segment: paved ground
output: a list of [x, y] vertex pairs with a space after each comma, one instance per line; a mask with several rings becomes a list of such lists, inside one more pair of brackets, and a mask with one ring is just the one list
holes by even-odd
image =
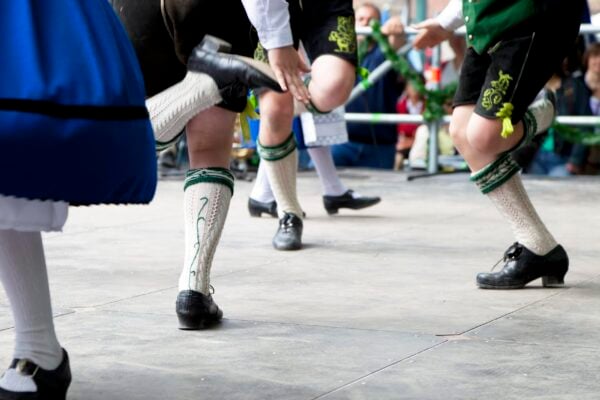
[[[245, 206], [251, 183], [238, 181], [229, 217], [213, 267], [216, 299], [225, 312], [225, 320], [218, 329], [192, 332], [177, 330], [174, 309], [177, 280], [182, 259], [182, 184], [177, 181], [161, 181], [155, 203], [149, 206], [73, 209], [64, 233], [45, 236], [59, 339], [71, 353], [74, 378], [69, 398], [85, 400], [142, 399], [283, 400], [488, 399], [600, 399], [600, 187], [598, 179], [545, 180], [527, 179], [526, 184], [544, 219], [572, 256], [566, 289], [541, 289], [539, 282], [519, 291], [483, 291], [475, 288], [474, 274], [490, 269], [511, 242], [510, 232], [484, 196], [479, 195], [464, 175], [450, 175], [407, 182], [405, 174], [346, 170], [341, 174], [348, 185], [362, 193], [382, 195], [383, 203], [371, 209], [328, 217], [321, 205], [318, 181], [313, 173], [303, 173], [299, 179], [299, 192], [308, 217], [305, 223], [305, 249], [299, 252], [277, 253], [270, 245], [277, 223], [272, 218], [250, 219]], [[9, 363], [12, 336], [11, 321], [5, 298], [0, 296], [0, 325], [1, 363]]]

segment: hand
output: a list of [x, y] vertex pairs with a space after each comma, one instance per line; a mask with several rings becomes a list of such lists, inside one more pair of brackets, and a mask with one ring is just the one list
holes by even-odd
[[291, 45], [286, 47], [276, 48], [268, 50], [268, 55], [269, 63], [274, 72], [279, 83], [283, 91], [290, 91], [293, 96], [299, 101], [304, 103], [308, 103], [310, 96], [308, 90], [305, 86], [301, 78], [302, 73], [310, 72], [310, 68], [306, 64], [300, 57], [297, 51]]
[[405, 37], [404, 26], [401, 21], [400, 17], [392, 17], [383, 24], [381, 28], [381, 32], [388, 37], [389, 42], [393, 49], [396, 50], [398, 49], [406, 42]]
[[448, 39], [452, 36], [453, 32], [447, 30], [441, 27], [441, 25], [434, 19], [428, 19], [412, 27], [420, 31], [416, 36], [413, 42], [413, 47], [420, 50], [426, 47], [432, 47]]

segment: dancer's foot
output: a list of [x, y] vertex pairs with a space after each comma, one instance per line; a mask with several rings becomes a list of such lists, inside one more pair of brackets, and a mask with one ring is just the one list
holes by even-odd
[[301, 238], [303, 229], [303, 222], [299, 217], [291, 213], [285, 213], [282, 219], [280, 219], [278, 231], [273, 239], [273, 245], [276, 250], [299, 250], [302, 246]]
[[176, 312], [179, 323], [179, 329], [186, 330], [197, 330], [209, 327], [217, 323], [222, 319], [223, 313], [213, 299], [211, 295], [205, 295], [202, 293], [190, 290], [184, 290], [179, 292], [176, 302]]
[[230, 86], [240, 86], [245, 88], [244, 93], [249, 89], [266, 88], [280, 92], [282, 91], [273, 72], [267, 63], [251, 59], [251, 58], [230, 54], [226, 54], [218, 51], [223, 50], [222, 41], [216, 39], [219, 43], [215, 44], [215, 37], [206, 36], [203, 40], [202, 43], [194, 48], [188, 60], [188, 70], [207, 74], [216, 82], [218, 87], [221, 91]]
[[481, 273], [477, 274], [477, 285], [483, 289], [517, 289], [522, 288], [527, 284], [535, 279], [542, 278], [542, 285], [545, 287], [558, 287], [564, 285], [564, 277], [568, 270], [569, 261], [566, 253], [562, 246], [558, 245], [551, 251], [547, 254], [543, 256], [538, 256], [519, 243], [514, 243], [505, 253], [503, 259], [505, 263], [504, 267], [499, 272]]
[[336, 214], [340, 208], [346, 208], [356, 210], [366, 208], [374, 205], [380, 202], [380, 197], [369, 197], [356, 194], [351, 190], [348, 190], [347, 192], [339, 196], [323, 196], [323, 200], [324, 206], [328, 214]]
[[277, 204], [275, 201], [267, 202], [263, 202], [249, 198], [248, 203], [248, 211], [252, 217], [261, 217], [263, 213], [270, 215], [275, 218], [279, 217], [278, 216], [277, 211]]
[[278, 91], [282, 91], [273, 73], [267, 64], [244, 57], [221, 53], [230, 49], [229, 44], [211, 36], [206, 36], [203, 40], [192, 52], [188, 60], [188, 71], [183, 80], [146, 100], [146, 105], [150, 115], [156, 143], [157, 150], [162, 150], [173, 144], [183, 135], [186, 123], [200, 112], [228, 98], [235, 97], [245, 97], [249, 89], [264, 87]]
[[71, 381], [71, 375], [69, 359], [67, 352], [63, 349], [63, 359], [60, 365], [54, 370], [45, 370], [34, 363], [26, 359], [14, 359], [9, 368], [4, 373], [0, 381], [0, 400], [65, 400], [67, 391]]

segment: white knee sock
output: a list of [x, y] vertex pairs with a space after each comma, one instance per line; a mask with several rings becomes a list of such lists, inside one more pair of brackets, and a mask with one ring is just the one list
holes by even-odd
[[270, 185], [267, 175], [266, 168], [265, 164], [261, 162], [259, 165], [256, 178], [251, 192], [250, 197], [254, 200], [266, 203], [273, 202], [275, 198]]
[[323, 190], [323, 195], [334, 196], [338, 196], [346, 193], [348, 189], [341, 181], [337, 172], [329, 146], [325, 146], [321, 147], [312, 147], [308, 148], [308, 152], [315, 165]]
[[[52, 370], [58, 367], [62, 360], [62, 350], [56, 336], [54, 328], [44, 252], [40, 232], [21, 232], [10, 230], [0, 230], [0, 279], [9, 299], [15, 324], [15, 345], [13, 357], [19, 359], [28, 359], [42, 368], [48, 370]], [[28, 384], [22, 381], [23, 377], [10, 370], [0, 381], [0, 386], [8, 390], [20, 391], [27, 390]]]
[[471, 178], [489, 198], [502, 215], [510, 224], [516, 240], [537, 255], [545, 255], [557, 246], [557, 242], [544, 225], [532, 204], [523, 186], [516, 163], [506, 154], [493, 163], [474, 173]]
[[184, 189], [185, 256], [183, 268], [179, 281], [179, 290], [192, 290], [208, 295], [210, 291], [210, 272], [214, 255], [221, 235], [228, 211], [231, 197], [233, 193], [234, 177], [228, 170], [221, 168], [204, 168], [189, 171], [186, 177]]
[[271, 187], [278, 205], [278, 214], [281, 219], [285, 213], [294, 213], [297, 217], [302, 218], [302, 210], [297, 197], [296, 184], [296, 177], [298, 165], [298, 157], [293, 133], [288, 139], [278, 146], [266, 147], [259, 144], [258, 147], [261, 158], [261, 163], [264, 164]]
[[158, 149], [165, 148], [174, 141], [183, 130], [188, 121], [202, 111], [216, 104], [222, 100], [216, 83], [209, 75], [190, 71], [186, 75], [182, 81], [147, 99], [146, 104], [150, 117]]

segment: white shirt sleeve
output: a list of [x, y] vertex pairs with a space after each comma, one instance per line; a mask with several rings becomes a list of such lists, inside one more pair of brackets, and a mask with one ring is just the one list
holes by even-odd
[[462, 0], [451, 0], [448, 4], [440, 14], [435, 18], [442, 27], [443, 28], [449, 31], [453, 31], [464, 25], [463, 15]]
[[257, 31], [261, 45], [267, 50], [277, 48], [293, 45], [293, 39], [290, 24], [290, 20], [288, 8], [288, 4], [286, 0], [241, 0], [244, 6], [247, 14], [251, 22]]

